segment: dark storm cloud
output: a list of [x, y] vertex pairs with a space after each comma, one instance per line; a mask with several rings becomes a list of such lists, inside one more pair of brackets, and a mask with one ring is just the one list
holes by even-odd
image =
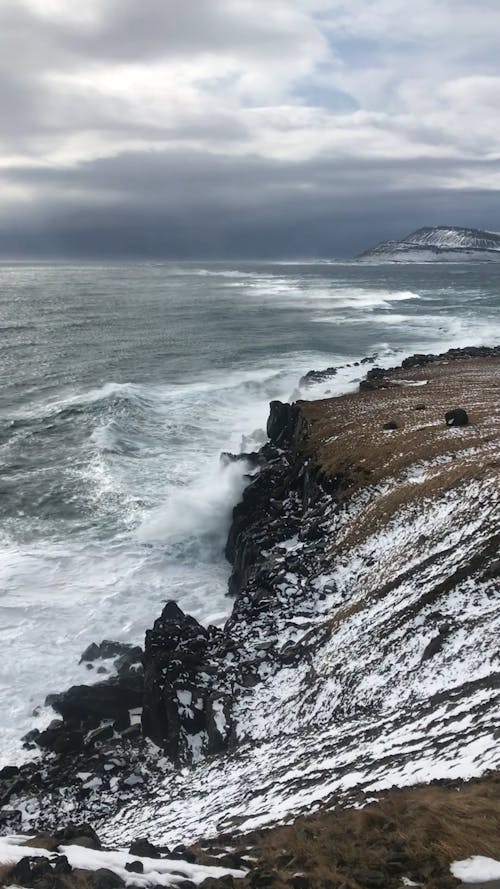
[[403, 0], [379, 0], [376, 7], [361, 0], [274, 0], [142, 0], [89, 0], [80, 6], [69, 0], [3, 0], [0, 11], [0, 255], [149, 256], [347, 256], [382, 238], [401, 236], [419, 225], [444, 223], [500, 228], [500, 128], [496, 114], [500, 93], [494, 34], [500, 23], [500, 10], [488, 0], [479, 0], [477, 7], [445, 0], [437, 7], [429, 0], [409, 9]]
[[[16, 183], [29, 187], [35, 182], [44, 198], [36, 213], [20, 205], [0, 232], [5, 253], [129, 258], [190, 257], [327, 257], [352, 255], [376, 241], [402, 235], [421, 225], [450, 223], [493, 226], [500, 210], [500, 192], [431, 189], [416, 191], [394, 188], [395, 181], [405, 178], [409, 164], [400, 160], [389, 169], [383, 161], [361, 168], [359, 162], [347, 160], [332, 167], [327, 158], [315, 163], [272, 163], [260, 159], [208, 158], [202, 154], [168, 153], [149, 155], [141, 153], [100, 160], [73, 169], [57, 170], [20, 169], [12, 172]], [[449, 158], [438, 163], [420, 162], [422, 176], [431, 179], [454, 170], [455, 165]], [[499, 163], [488, 162], [492, 175], [499, 173]]]

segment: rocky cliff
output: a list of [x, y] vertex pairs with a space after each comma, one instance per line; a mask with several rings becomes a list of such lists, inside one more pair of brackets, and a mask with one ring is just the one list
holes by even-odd
[[[500, 667], [497, 640], [499, 623], [500, 451], [500, 350], [456, 350], [441, 356], [414, 356], [399, 368], [370, 370], [358, 393], [321, 401], [271, 405], [266, 446], [247, 458], [249, 482], [235, 511], [226, 549], [233, 568], [229, 588], [235, 598], [231, 615], [224, 628], [204, 628], [170, 602], [146, 637], [141, 680], [143, 737], [116, 721], [103, 726], [94, 713], [90, 724], [75, 709], [65, 712], [64, 695], [55, 702], [64, 720], [52, 731], [76, 734], [84, 740], [70, 751], [50, 753], [41, 765], [24, 767], [16, 773], [8, 807], [22, 812], [24, 824], [56, 823], [62, 811], [93, 820], [106, 840], [121, 843], [142, 834], [169, 843], [248, 830], [322, 807], [369, 799], [375, 791], [442, 778], [468, 778], [498, 765]], [[130, 686], [130, 663], [124, 673]]]

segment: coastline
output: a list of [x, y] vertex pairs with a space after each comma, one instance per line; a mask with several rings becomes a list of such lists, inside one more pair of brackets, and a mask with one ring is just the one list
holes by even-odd
[[[51, 699], [64, 720], [52, 728], [47, 748], [59, 743], [59, 751], [49, 754], [2, 780], [3, 805], [24, 813], [23, 828], [59, 827], [61, 802], [71, 818], [90, 819], [110, 844], [146, 832], [164, 843], [180, 798], [194, 809], [179, 826], [181, 842], [267, 825], [315, 808], [364, 802], [391, 784], [417, 784], [427, 775], [455, 780], [479, 775], [499, 764], [487, 743], [497, 729], [493, 703], [498, 700], [499, 677], [484, 629], [498, 577], [498, 527], [498, 407], [500, 348], [454, 350], [442, 356], [414, 356], [398, 368], [370, 370], [360, 393], [292, 405], [273, 402], [268, 426], [269, 443], [248, 459], [250, 481], [234, 511], [226, 551], [233, 568], [229, 589], [235, 598], [232, 614], [222, 629], [204, 628], [170, 602], [147, 635], [144, 654], [123, 647], [118, 679]], [[466, 408], [471, 420], [465, 427], [448, 428], [444, 418], [447, 409]], [[142, 701], [144, 733], [168, 753], [166, 759], [142, 737], [136, 716]], [[471, 583], [483, 592], [462, 620]], [[258, 777], [253, 795], [240, 796], [252, 773]], [[38, 802], [31, 813], [25, 802], [27, 792]], [[458, 683], [457, 662], [468, 679]], [[169, 761], [186, 772], [184, 783]], [[15, 815], [5, 829], [21, 827]], [[464, 736], [471, 749], [464, 758]]]

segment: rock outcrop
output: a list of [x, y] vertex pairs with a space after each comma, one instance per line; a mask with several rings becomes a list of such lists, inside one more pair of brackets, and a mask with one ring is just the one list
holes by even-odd
[[214, 627], [204, 628], [193, 617], [185, 615], [175, 602], [168, 602], [151, 630], [146, 633], [144, 664], [145, 668], [144, 703], [142, 722], [145, 735], [153, 740], [176, 763], [195, 761], [204, 755], [220, 752], [226, 745], [228, 737], [227, 718], [228, 702], [224, 694], [216, 691], [209, 677], [214, 672], [210, 662], [212, 650], [217, 646], [221, 632]]

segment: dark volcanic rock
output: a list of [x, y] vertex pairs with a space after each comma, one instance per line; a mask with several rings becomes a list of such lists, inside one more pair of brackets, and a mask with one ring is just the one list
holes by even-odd
[[384, 429], [382, 430], [395, 430], [398, 428], [398, 424], [394, 421], [389, 421], [385, 423], [384, 423], [382, 428]]
[[0, 781], [9, 780], [13, 778], [18, 775], [20, 771], [19, 767], [7, 765], [0, 769]]
[[291, 446], [297, 440], [299, 431], [301, 427], [301, 417], [299, 408], [297, 404], [293, 404], [283, 403], [279, 401], [272, 401], [270, 404], [270, 412], [267, 424], [267, 434], [270, 440], [271, 444], [282, 448]]
[[206, 681], [207, 653], [211, 639], [221, 632], [213, 628], [205, 629], [193, 617], [185, 615], [175, 602], [168, 602], [160, 618], [155, 621], [153, 629], [146, 632], [144, 663], [145, 669], [142, 723], [144, 734], [165, 750], [175, 763], [191, 759], [190, 741], [193, 736], [201, 737], [206, 753], [217, 752], [224, 748], [227, 739], [219, 732], [217, 714], [225, 708], [225, 702], [217, 695]]
[[76, 724], [91, 727], [91, 722], [98, 723], [101, 719], [125, 717], [128, 725], [128, 710], [142, 706], [142, 687], [134, 682], [124, 683], [113, 679], [90, 686], [83, 685], [73, 686], [67, 691], [61, 694], [48, 696], [46, 703], [51, 705], [66, 720], [73, 720]]
[[410, 369], [416, 367], [420, 367], [430, 363], [449, 361], [460, 359], [475, 358], [482, 358], [495, 357], [500, 355], [500, 346], [488, 347], [479, 347], [472, 346], [468, 347], [451, 349], [445, 353], [435, 354], [424, 354], [418, 353], [403, 360], [401, 366], [404, 369]]
[[84, 740], [83, 732], [68, 729], [63, 720], [53, 720], [45, 730], [39, 733], [35, 739], [35, 743], [40, 747], [55, 753], [60, 754], [79, 751], [83, 748]]
[[13, 868], [10, 875], [10, 880], [30, 889], [35, 886], [44, 878], [52, 875], [52, 869], [48, 859], [41, 856], [34, 857], [30, 856], [26, 856], [16, 863]]
[[[65, 827], [55, 832], [54, 837], [61, 845], [72, 844], [81, 845], [87, 848], [97, 850], [101, 849], [101, 843], [97, 834], [90, 824], [86, 823], [75, 824], [71, 822]], [[83, 844], [82, 840], [88, 841]]]
[[89, 645], [82, 654], [80, 659], [80, 663], [85, 662], [91, 662], [100, 659], [106, 659], [126, 654], [135, 648], [133, 645], [109, 640], [104, 640], [98, 644], [94, 642]]
[[161, 858], [161, 850], [153, 844], [146, 838], [139, 838], [132, 842], [129, 849], [129, 854], [136, 856], [157, 859]]
[[[84, 657], [117, 657], [119, 676], [93, 686], [75, 686], [64, 694], [49, 698], [65, 721], [45, 731], [55, 733], [51, 739], [42, 737], [45, 747], [75, 731], [86, 744], [73, 756], [62, 757], [57, 769], [49, 772], [55, 757], [46, 757], [43, 769], [35, 767], [23, 778], [24, 786], [40, 787], [39, 799], [69, 786], [79, 812], [98, 812], [118, 797], [132, 807], [136, 798], [154, 789], [157, 776], [152, 755], [148, 755], [139, 724], [129, 727], [129, 709], [142, 708], [142, 733], [161, 747], [176, 765], [230, 748], [240, 742], [232, 718], [233, 703], [252, 698], [246, 693], [284, 665], [301, 666], [314, 659], [314, 646], [322, 644], [319, 632], [309, 630], [318, 614], [318, 600], [335, 599], [335, 608], [344, 605], [342, 591], [313, 584], [314, 579], [330, 573], [335, 545], [334, 516], [349, 492], [349, 481], [341, 465], [334, 476], [326, 479], [318, 466], [313, 436], [304, 443], [307, 426], [305, 405], [272, 402], [268, 426], [270, 441], [255, 454], [237, 455], [235, 459], [251, 460], [255, 471], [234, 510], [225, 553], [233, 568], [228, 588], [235, 597], [232, 614], [223, 629], [205, 628], [172, 602], [167, 603], [162, 614], [147, 633], [144, 655], [139, 647], [126, 646], [118, 653], [112, 641], [89, 647]], [[389, 369], [373, 368], [365, 381], [367, 389], [394, 386]], [[417, 651], [425, 662], [444, 646], [443, 624], [437, 637], [427, 644], [432, 632], [425, 637]], [[357, 403], [369, 410], [377, 398], [361, 397]], [[399, 416], [398, 398], [384, 416]], [[313, 670], [304, 682], [314, 694], [315, 682]], [[437, 357], [416, 356], [416, 367]], [[112, 765], [116, 749], [123, 760], [122, 765]], [[340, 706], [350, 706], [348, 686]], [[91, 780], [76, 778], [78, 771], [90, 774]], [[153, 855], [131, 848], [132, 855]], [[102, 726], [102, 720], [113, 720], [113, 725]], [[468, 402], [461, 394], [455, 400]], [[150, 766], [153, 780], [148, 784]], [[19, 805], [17, 797], [10, 804]]]
[[22, 815], [21, 811], [13, 809], [6, 809], [2, 808], [0, 811], [0, 829], [13, 832], [20, 830], [22, 822]]
[[101, 868], [96, 871], [89, 873], [88, 880], [92, 888], [93, 889], [118, 889], [126, 884], [122, 878], [112, 871], [105, 868]]
[[85, 739], [86, 744], [92, 745], [101, 743], [113, 737], [114, 733], [113, 725], [108, 723], [90, 732]]
[[300, 379], [299, 384], [301, 387], [323, 382], [337, 374], [337, 368], [332, 366], [322, 370], [312, 370], [308, 372]]
[[448, 411], [445, 415], [445, 419], [447, 426], [463, 426], [468, 425], [469, 419], [466, 411], [462, 408], [458, 408]]
[[126, 652], [122, 654], [115, 660], [114, 664], [119, 677], [126, 677], [132, 674], [136, 675], [142, 673], [142, 666], [143, 650], [138, 646], [133, 646]]
[[53, 868], [54, 873], [58, 875], [65, 875], [70, 874], [73, 870], [66, 856], [64, 855], [57, 855]]
[[422, 656], [422, 663], [430, 659], [442, 649], [449, 633], [448, 628], [446, 628], [445, 632], [440, 631], [427, 645]]
[[223, 466], [226, 466], [236, 462], [242, 462], [247, 463], [251, 466], [254, 467], [258, 466], [261, 461], [260, 452], [244, 452], [236, 454], [224, 451], [220, 455], [220, 461]]
[[143, 863], [137, 860], [138, 861], [134, 861], [126, 863], [125, 868], [128, 872], [133, 873], [144, 873], [144, 867]]

